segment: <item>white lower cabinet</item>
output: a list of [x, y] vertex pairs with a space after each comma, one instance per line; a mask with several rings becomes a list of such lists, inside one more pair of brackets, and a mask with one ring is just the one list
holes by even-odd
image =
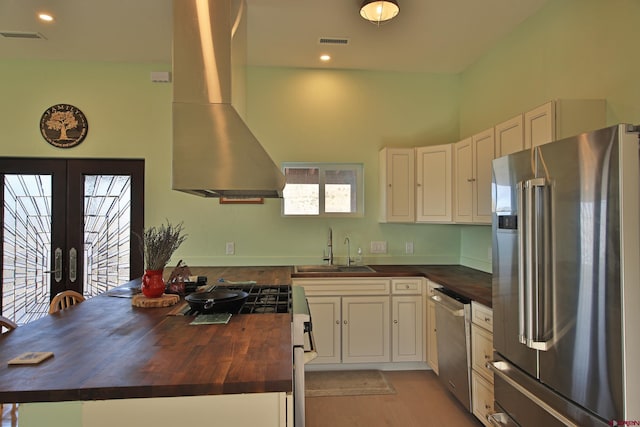
[[491, 361], [493, 356], [492, 309], [483, 305], [473, 301], [472, 306], [471, 344], [472, 370], [471, 376], [472, 384], [472, 409], [475, 416], [485, 425], [490, 427], [491, 425], [487, 417], [494, 412], [493, 401], [494, 403], [494, 395], [493, 374], [490, 369], [486, 367], [487, 362]]
[[314, 337], [318, 356], [311, 364], [360, 363], [417, 362], [424, 362], [424, 323], [425, 301], [423, 297], [424, 278], [333, 278], [301, 279], [295, 278], [294, 285], [304, 286], [311, 313]]
[[474, 372], [472, 375], [472, 402], [474, 415], [487, 427], [492, 427], [492, 424], [488, 420], [488, 416], [494, 413], [494, 389], [493, 384]]
[[341, 363], [341, 297], [327, 297], [321, 296], [307, 298], [312, 317], [313, 331], [318, 357], [309, 363], [323, 364], [328, 363]]
[[387, 362], [390, 360], [389, 329], [389, 296], [315, 297], [307, 297], [311, 313], [315, 343], [317, 348], [318, 356], [311, 364]]
[[388, 362], [390, 358], [389, 331], [389, 296], [374, 296], [364, 297], [359, 296], [355, 297], [342, 297], [342, 363]]
[[434, 289], [441, 287], [440, 285], [427, 279], [427, 300], [426, 309], [427, 313], [426, 318], [427, 336], [427, 363], [436, 374], [439, 374], [438, 367], [437, 334], [435, 308], [435, 303], [431, 300], [431, 296], [434, 295]]
[[252, 427], [257, 425], [267, 427], [293, 427], [293, 401], [290, 393], [279, 392], [269, 393], [248, 393], [213, 395], [142, 398], [115, 399], [84, 401], [42, 402], [20, 403], [19, 423], [20, 427], [83, 427], [143, 426], [166, 427], [193, 425], [227, 425], [237, 427]]

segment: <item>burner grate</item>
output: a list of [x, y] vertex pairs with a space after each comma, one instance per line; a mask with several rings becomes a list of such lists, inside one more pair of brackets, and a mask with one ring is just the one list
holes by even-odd
[[[245, 285], [217, 286], [212, 289], [226, 289], [247, 292], [248, 295], [247, 299], [238, 312], [231, 314], [254, 314], [277, 313], [292, 313], [292, 291], [290, 285], [261, 285], [253, 284], [251, 285]], [[189, 316], [194, 316], [200, 313], [186, 305], [181, 314]]]
[[287, 313], [291, 312], [291, 287], [287, 285], [252, 285], [249, 287], [240, 287], [236, 289], [246, 291], [249, 295], [247, 300], [239, 311], [240, 314], [279, 313]]

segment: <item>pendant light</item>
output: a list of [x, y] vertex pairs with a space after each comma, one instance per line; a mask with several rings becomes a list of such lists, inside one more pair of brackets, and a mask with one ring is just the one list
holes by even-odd
[[364, 0], [361, 5], [360, 14], [363, 18], [377, 25], [379, 25], [394, 18], [399, 12], [398, 2], [395, 0], [385, 0], [381, 1], [377, 0]]

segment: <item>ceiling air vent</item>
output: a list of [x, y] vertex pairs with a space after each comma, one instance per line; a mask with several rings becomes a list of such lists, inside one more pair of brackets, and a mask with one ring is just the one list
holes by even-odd
[[0, 35], [7, 38], [12, 38], [33, 39], [46, 39], [42, 34], [35, 32], [10, 31], [0, 31]]
[[324, 45], [340, 45], [345, 46], [349, 44], [349, 38], [327, 37], [321, 37], [319, 40], [319, 44]]

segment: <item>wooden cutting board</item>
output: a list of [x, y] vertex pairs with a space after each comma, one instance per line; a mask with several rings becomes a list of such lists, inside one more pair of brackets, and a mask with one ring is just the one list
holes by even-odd
[[171, 306], [176, 304], [180, 299], [179, 295], [175, 294], [164, 294], [157, 298], [149, 298], [141, 294], [139, 294], [132, 297], [132, 306], [137, 307], [147, 308], [160, 307], [166, 307]]

